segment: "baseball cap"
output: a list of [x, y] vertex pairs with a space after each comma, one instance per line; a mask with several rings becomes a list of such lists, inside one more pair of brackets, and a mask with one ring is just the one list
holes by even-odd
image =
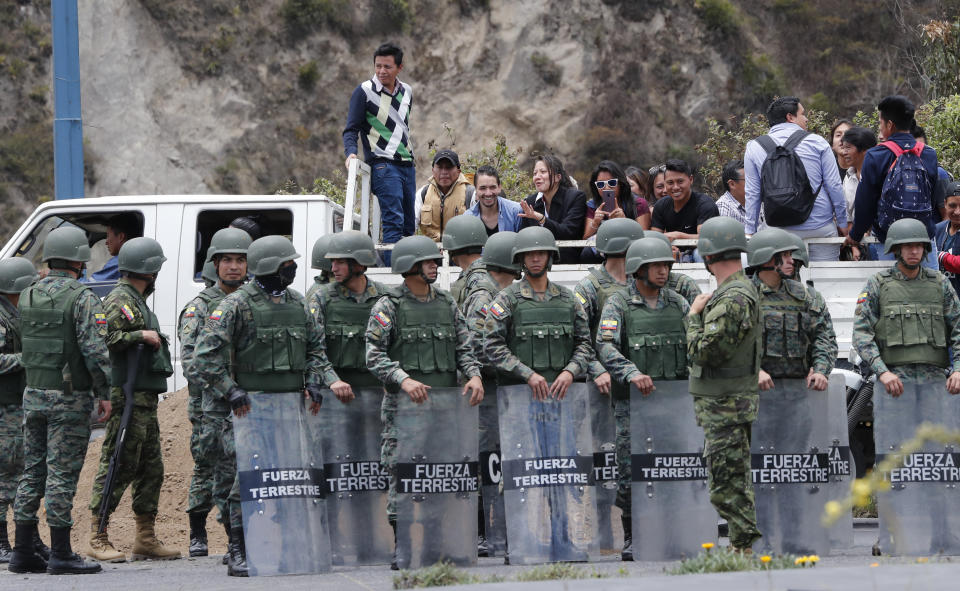
[[444, 149], [437, 152], [433, 159], [432, 165], [436, 165], [439, 161], [445, 159], [450, 161], [456, 168], [460, 168], [460, 163], [458, 155], [453, 151], [448, 149]]
[[960, 195], [960, 181], [952, 181], [947, 185], [945, 195], [948, 196], [955, 196]]

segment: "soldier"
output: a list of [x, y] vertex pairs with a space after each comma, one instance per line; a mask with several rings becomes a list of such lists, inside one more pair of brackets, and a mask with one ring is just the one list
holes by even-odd
[[[190, 524], [189, 553], [191, 557], [208, 556], [206, 518], [216, 501], [220, 515], [219, 520], [225, 525], [229, 538], [229, 517], [225, 501], [236, 468], [230, 469], [232, 459], [226, 456], [220, 440], [224, 421], [229, 417], [229, 406], [209, 395], [204, 401], [203, 383], [188, 380], [188, 418], [192, 425], [191, 452], [195, 465], [190, 485], [187, 510]], [[181, 361], [185, 375], [189, 375], [188, 369], [193, 360], [194, 348], [204, 321], [226, 295], [234, 292], [245, 282], [247, 275], [246, 253], [251, 241], [249, 234], [239, 229], [229, 227], [217, 231], [212, 238], [206, 265], [212, 265], [216, 284], [209, 286], [188, 303], [181, 312], [178, 324], [178, 332], [181, 344]], [[205, 402], [209, 411], [204, 412]]]
[[332, 270], [331, 261], [325, 257], [334, 236], [333, 234], [325, 234], [316, 240], [312, 249], [311, 264], [311, 268], [320, 270], [320, 274], [314, 277], [314, 282], [309, 287], [305, 296], [307, 300], [322, 286], [330, 283]]
[[[392, 272], [401, 274], [404, 280], [401, 286], [378, 301], [372, 308], [366, 331], [366, 363], [372, 373], [380, 379], [387, 391], [383, 399], [381, 415], [384, 426], [382, 441], [382, 463], [391, 476], [388, 497], [387, 516], [396, 536], [397, 518], [397, 488], [398, 484], [396, 447], [398, 438], [404, 436], [394, 428], [398, 394], [401, 389], [416, 403], [425, 402], [431, 387], [456, 387], [458, 369], [468, 380], [463, 389], [464, 395], [470, 393], [470, 404], [475, 405], [482, 401], [484, 392], [480, 375], [480, 365], [475, 356], [466, 322], [451, 294], [433, 287], [441, 254], [433, 241], [423, 235], [402, 238], [393, 249], [391, 264]], [[420, 327], [419, 335], [428, 334], [432, 336], [411, 342], [408, 337], [414, 327]], [[396, 555], [390, 569], [397, 570]]]
[[829, 312], [813, 289], [789, 278], [794, 275], [794, 262], [792, 254], [797, 247], [789, 233], [779, 228], [768, 228], [755, 233], [748, 244], [748, 265], [754, 273], [753, 282], [759, 291], [763, 332], [763, 352], [759, 377], [759, 388], [766, 391], [776, 386], [772, 378], [805, 378], [808, 388], [820, 391], [825, 390], [838, 352], [837, 342]]
[[[852, 342], [859, 355], [871, 368], [889, 394], [896, 397], [903, 393], [905, 380], [917, 382], [943, 379], [947, 373], [946, 388], [952, 394], [960, 393], [960, 303], [948, 280], [940, 272], [920, 267], [930, 248], [929, 236], [923, 223], [906, 217], [891, 224], [884, 245], [884, 254], [895, 253], [897, 264], [872, 275], [859, 297], [855, 314]], [[912, 307], [929, 307], [930, 315], [923, 316]]]
[[[322, 402], [319, 362], [322, 340], [306, 311], [303, 296], [288, 286], [295, 280], [297, 266], [294, 260], [300, 256], [287, 238], [271, 235], [255, 240], [247, 249], [247, 266], [254, 279], [223, 299], [209, 315], [199, 336], [187, 379], [205, 383], [213, 395], [227, 403], [237, 417], [244, 417], [250, 409], [249, 393], [302, 391], [311, 401], [311, 412], [317, 413]], [[244, 577], [248, 575], [238, 479], [235, 468], [229, 497], [230, 529], [228, 575]], [[222, 439], [226, 454], [236, 459], [231, 421], [224, 421]], [[274, 349], [283, 349], [290, 352], [286, 359], [274, 360]], [[258, 338], [258, 331], [272, 336], [266, 339]]]
[[[157, 416], [158, 395], [167, 391], [167, 379], [173, 372], [167, 336], [159, 332], [159, 321], [144, 299], [153, 292], [157, 276], [165, 259], [160, 243], [150, 238], [140, 237], [125, 242], [118, 253], [118, 264], [121, 277], [117, 285], [104, 300], [107, 325], [107, 346], [110, 352], [112, 370], [111, 383], [111, 404], [118, 409], [124, 406], [123, 384], [127, 378], [128, 369], [127, 350], [141, 343], [146, 345], [134, 387], [133, 409], [113, 488], [106, 506], [108, 515], [115, 511], [127, 487], [132, 486], [133, 509], [136, 519], [136, 535], [132, 551], [133, 560], [150, 559], [175, 559], [180, 557], [179, 551], [167, 548], [156, 538], [154, 528], [163, 476], [162, 454]], [[108, 422], [90, 502], [92, 514], [88, 556], [101, 561], [124, 562], [125, 556], [113, 547], [106, 530], [99, 532], [99, 517], [104, 483], [120, 427], [121, 413], [115, 413]]]
[[12, 550], [9, 544], [7, 525], [7, 509], [14, 502], [17, 483], [23, 471], [23, 420], [22, 401], [25, 384], [25, 375], [21, 359], [21, 344], [20, 313], [17, 307], [20, 295], [37, 277], [36, 269], [26, 258], [16, 257], [0, 260], [0, 564], [9, 562]]
[[[497, 367], [501, 384], [529, 384], [535, 399], [545, 400], [549, 397], [562, 399], [573, 380], [586, 374], [590, 363], [596, 359], [589, 338], [589, 322], [585, 312], [570, 290], [549, 280], [547, 273], [559, 254], [553, 234], [541, 226], [522, 229], [517, 235], [513, 256], [514, 262], [521, 264], [524, 274], [523, 279], [501, 291], [488, 308], [484, 331], [484, 351], [486, 359]], [[529, 338], [522, 344], [517, 333], [522, 329], [533, 329], [546, 322], [568, 327], [572, 325], [573, 331], [555, 331], [559, 346], [549, 346], [546, 355], [534, 355]], [[548, 309], [554, 314], [549, 321], [544, 320]]]
[[[101, 572], [101, 565], [87, 563], [71, 551], [70, 538], [72, 505], [90, 434], [90, 412], [95, 399], [101, 422], [110, 416], [109, 386], [110, 362], [106, 344], [107, 321], [98, 297], [77, 280], [91, 255], [86, 236], [79, 228], [67, 226], [52, 230], [44, 241], [42, 259], [49, 267], [48, 275], [22, 292], [19, 303], [23, 344], [21, 362], [26, 371], [26, 387], [23, 394], [24, 471], [19, 482], [14, 508], [16, 535], [9, 571], [17, 573], [83, 574]], [[45, 497], [46, 519], [51, 531], [51, 549], [48, 563], [36, 550], [38, 509], [41, 497]]]
[[462, 269], [460, 277], [451, 285], [450, 293], [463, 312], [466, 298], [475, 290], [478, 283], [483, 282], [489, 285], [488, 277], [485, 266], [481, 256], [483, 248], [488, 238], [482, 221], [478, 218], [466, 215], [452, 217], [444, 229], [442, 237], [443, 248], [449, 252], [451, 262]]
[[704, 430], [706, 443], [705, 448], [711, 501], [720, 516], [728, 522], [730, 542], [734, 549], [750, 554], [752, 544], [762, 536], [757, 527], [754, 493], [751, 477], [750, 428], [758, 412], [758, 376], [760, 365], [762, 328], [760, 322], [759, 292], [742, 271], [741, 255], [747, 248], [743, 225], [731, 218], [718, 217], [706, 220], [699, 233], [698, 248], [709, 272], [715, 276], [718, 287], [713, 294], [699, 294], [691, 305], [687, 318], [687, 332], [690, 392], [693, 396], [697, 422]]
[[306, 305], [322, 341], [320, 360], [322, 381], [343, 404], [355, 399], [353, 388], [380, 388], [380, 380], [368, 371], [365, 359], [366, 355], [365, 333], [371, 310], [377, 300], [389, 291], [388, 287], [365, 276], [367, 268], [376, 264], [376, 256], [372, 239], [359, 231], [347, 230], [334, 235], [325, 256], [332, 269], [334, 283], [316, 289], [308, 296]]
[[[602, 309], [612, 294], [627, 290], [627, 279], [624, 264], [627, 249], [633, 241], [643, 238], [644, 233], [640, 224], [630, 218], [617, 218], [606, 221], [596, 233], [596, 250], [605, 259], [601, 267], [591, 268], [588, 273], [576, 286], [575, 294], [587, 315], [591, 331], [591, 344], [595, 339]], [[622, 384], [612, 386], [610, 375], [596, 359], [591, 365], [588, 374], [602, 394], [610, 393], [612, 387], [618, 387], [622, 390], [617, 395], [622, 397], [626, 392], [626, 387]]]
[[[633, 384], [645, 396], [655, 388], [653, 380], [685, 379], [687, 375], [684, 317], [690, 306], [683, 297], [665, 286], [674, 260], [670, 245], [653, 238], [646, 237], [632, 243], [626, 253], [625, 272], [633, 278], [627, 291], [611, 295], [604, 307], [599, 322], [600, 329], [595, 340], [598, 359], [612, 374], [617, 385], [612, 391], [616, 424], [616, 449], [619, 479], [616, 503], [623, 511], [624, 545], [621, 560], [632, 561], [631, 483], [630, 409], [629, 384]], [[653, 334], [664, 336], [655, 344], [643, 336]]]
[[[669, 274], [669, 279], [665, 287], [680, 294], [691, 305], [696, 297], [701, 291], [694, 280], [685, 274], [671, 270]], [[649, 231], [645, 233], [644, 237], [652, 237], [660, 240], [670, 245], [670, 241], [664, 234], [654, 231]]]

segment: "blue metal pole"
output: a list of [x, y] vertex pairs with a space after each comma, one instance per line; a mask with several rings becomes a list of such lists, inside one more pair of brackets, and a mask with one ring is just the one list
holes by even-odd
[[54, 74], [54, 153], [55, 199], [84, 198], [84, 176], [79, 55], [78, 12], [77, 0], [51, 0], [52, 38]]

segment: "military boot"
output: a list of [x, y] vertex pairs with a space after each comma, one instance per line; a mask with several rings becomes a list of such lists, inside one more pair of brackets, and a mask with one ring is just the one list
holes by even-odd
[[124, 553], [118, 551], [113, 545], [109, 539], [106, 529], [101, 533], [99, 531], [99, 524], [98, 520], [95, 516], [91, 522], [91, 530], [87, 555], [101, 562], [117, 563], [126, 562], [126, 557]]
[[624, 543], [621, 555], [622, 561], [633, 561], [632, 542], [632, 516], [624, 514], [621, 518], [624, 534]]
[[136, 535], [132, 552], [132, 561], [151, 559], [158, 560], [167, 560], [178, 559], [182, 556], [179, 551], [167, 548], [157, 539], [154, 529], [156, 514], [139, 514], [135, 516], [136, 526]]
[[49, 560], [50, 554], [50, 548], [45, 544], [40, 536], [38, 529], [35, 527], [33, 531], [33, 543], [35, 551], [45, 560]]
[[232, 528], [230, 534], [228, 572], [228, 576], [241, 577], [248, 577], [248, 570], [246, 561], [244, 533], [242, 528]]
[[71, 527], [50, 527], [52, 548], [50, 559], [47, 564], [46, 573], [53, 575], [76, 574], [91, 574], [101, 572], [103, 567], [97, 562], [87, 563], [77, 554], [72, 551], [70, 540]]
[[190, 527], [189, 556], [193, 557], [208, 556], [208, 542], [207, 533], [205, 527], [207, 513], [203, 512], [188, 512]]
[[13, 550], [9, 544], [7, 523], [5, 517], [0, 523], [0, 564], [9, 562]]
[[15, 573], [45, 573], [47, 565], [46, 561], [36, 550], [34, 543], [34, 537], [38, 524], [30, 522], [15, 522], [15, 543], [12, 549], [13, 551], [8, 566], [9, 571]]

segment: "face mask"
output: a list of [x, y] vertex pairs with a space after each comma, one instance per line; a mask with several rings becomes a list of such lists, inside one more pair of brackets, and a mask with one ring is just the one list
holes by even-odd
[[269, 294], [274, 297], [280, 296], [285, 292], [286, 288], [289, 283], [284, 283], [284, 280], [278, 272], [270, 275], [258, 276], [255, 279], [258, 285], [262, 288]]
[[296, 262], [287, 266], [280, 268], [277, 274], [278, 274], [280, 278], [284, 288], [292, 284], [295, 278], [297, 270]]

